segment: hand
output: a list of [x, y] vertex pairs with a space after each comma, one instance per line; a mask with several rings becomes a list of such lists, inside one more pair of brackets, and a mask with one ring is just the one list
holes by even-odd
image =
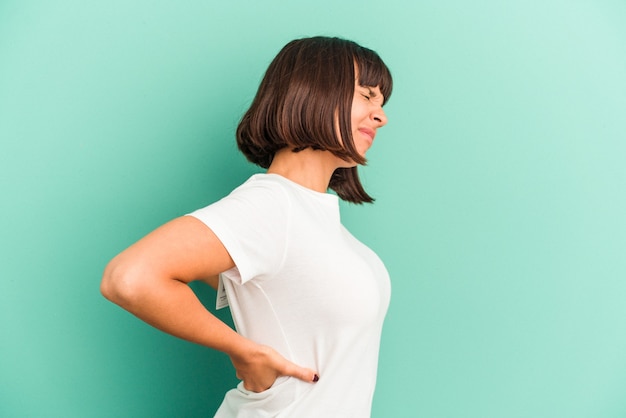
[[238, 355], [231, 355], [231, 360], [236, 370], [236, 374], [237, 378], [242, 380], [245, 389], [254, 392], [261, 392], [269, 389], [279, 376], [288, 376], [295, 377], [309, 383], [317, 382], [319, 378], [317, 373], [310, 369], [299, 366], [286, 359], [273, 349], [269, 347], [252, 343], [251, 347], [242, 354]]

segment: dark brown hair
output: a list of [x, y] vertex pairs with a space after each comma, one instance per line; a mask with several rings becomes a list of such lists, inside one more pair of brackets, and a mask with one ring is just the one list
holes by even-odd
[[[341, 159], [365, 165], [366, 161], [356, 150], [353, 142], [351, 124], [351, 111], [356, 73], [362, 86], [379, 87], [386, 103], [392, 91], [392, 79], [388, 68], [376, 53], [351, 41], [332, 37], [313, 37], [291, 41], [281, 50], [268, 67], [257, 93], [250, 107], [243, 117], [237, 129], [237, 144], [248, 160], [264, 168], [268, 168], [276, 152], [287, 147], [297, 152], [307, 148], [329, 151]], [[373, 198], [366, 193], [359, 179], [356, 167], [335, 169], [329, 185], [341, 199], [355, 203], [372, 202]], [[340, 137], [337, 136], [336, 127], [337, 116]]]

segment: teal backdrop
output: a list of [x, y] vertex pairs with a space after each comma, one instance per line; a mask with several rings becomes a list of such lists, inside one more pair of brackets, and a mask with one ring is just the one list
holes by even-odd
[[[161, 223], [215, 201], [256, 171], [235, 149], [234, 131], [272, 57], [292, 38], [321, 34], [347, 37], [378, 51], [394, 72], [395, 90], [386, 108], [390, 123], [380, 133], [361, 176], [377, 203], [369, 206], [341, 205], [344, 224], [382, 256], [392, 276], [393, 296], [384, 331], [373, 418], [621, 418], [626, 416], [626, 7], [623, 0], [335, 1], [155, 1], [2, 0], [0, 10], [0, 417], [209, 417], [215, 411], [225, 391], [236, 383], [228, 357], [157, 332], [99, 295], [101, 272], [110, 258]], [[215, 304], [212, 290], [193, 285], [209, 308]]]

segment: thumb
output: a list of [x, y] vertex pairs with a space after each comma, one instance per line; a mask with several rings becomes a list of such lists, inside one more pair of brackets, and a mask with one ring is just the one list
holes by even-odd
[[319, 374], [315, 371], [311, 369], [302, 367], [292, 363], [287, 364], [285, 369], [283, 375], [297, 378], [306, 382], [313, 383], [317, 382], [319, 379]]

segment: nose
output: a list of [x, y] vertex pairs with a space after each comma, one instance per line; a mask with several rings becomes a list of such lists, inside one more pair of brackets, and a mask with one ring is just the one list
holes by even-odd
[[378, 127], [381, 127], [387, 124], [387, 117], [382, 107], [379, 107], [373, 111], [371, 115], [371, 117], [378, 125]]

